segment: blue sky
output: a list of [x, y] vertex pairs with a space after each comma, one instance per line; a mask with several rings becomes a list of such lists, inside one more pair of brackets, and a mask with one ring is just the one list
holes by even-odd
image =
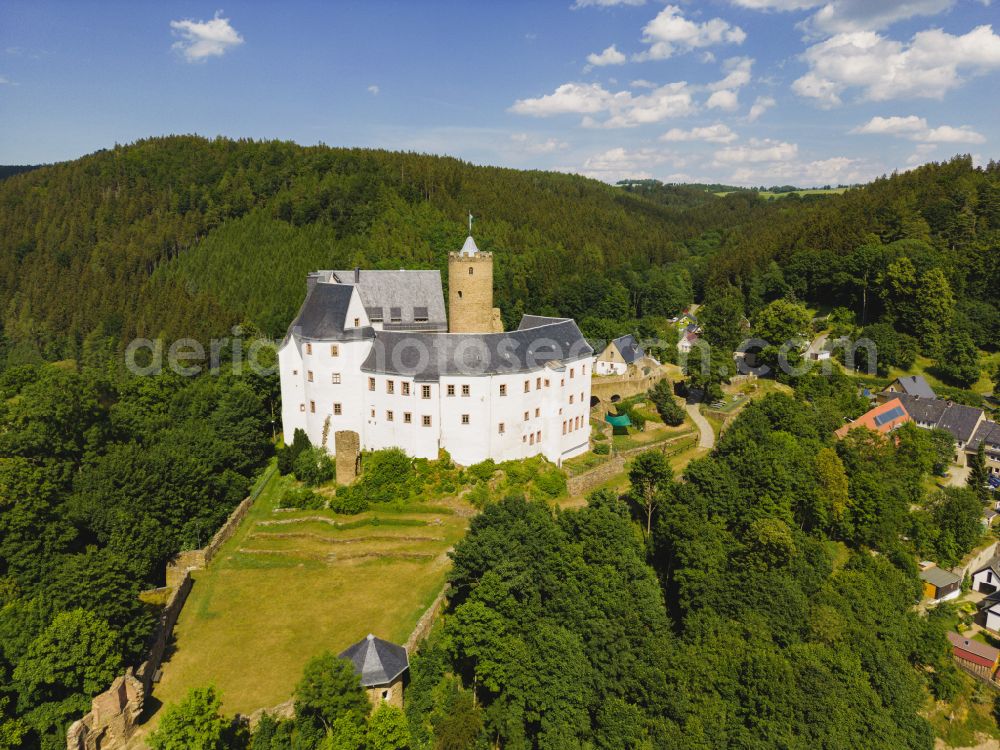
[[816, 185], [854, 182], [958, 153], [972, 153], [980, 163], [1000, 156], [1000, 11], [984, 0], [721, 0], [665, 3], [654, 0], [506, 0], [502, 2], [225, 2], [60, 2], [5, 0], [0, 6], [0, 163], [35, 163], [70, 159], [113, 144], [169, 133], [288, 139], [299, 143], [382, 147], [453, 155], [476, 163], [577, 172], [609, 181], [631, 176], [676, 181]]

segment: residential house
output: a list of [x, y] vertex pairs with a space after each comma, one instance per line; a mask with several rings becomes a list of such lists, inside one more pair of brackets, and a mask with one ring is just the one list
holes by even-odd
[[633, 335], [629, 334], [617, 338], [611, 341], [596, 359], [594, 372], [598, 375], [620, 375], [625, 374], [629, 366], [633, 365], [646, 356], [645, 351]]
[[983, 627], [995, 633], [1000, 633], [1000, 594], [994, 593], [982, 600], [978, 605], [978, 609], [976, 617], [976, 622]]
[[957, 598], [960, 594], [961, 578], [955, 574], [937, 566], [933, 563], [922, 563], [922, 569], [919, 576], [923, 583], [923, 597], [933, 603], [937, 603]]
[[883, 434], [887, 434], [910, 420], [910, 416], [898, 398], [878, 405], [855, 420], [839, 428], [835, 433], [838, 439], [842, 439], [850, 431], [856, 428], [863, 427]]
[[984, 419], [978, 426], [972, 437], [965, 446], [966, 457], [977, 454], [980, 445], [983, 445], [987, 471], [994, 477], [1000, 478], [1000, 424]]
[[1000, 650], [981, 642], [973, 640], [953, 631], [946, 634], [952, 646], [952, 655], [962, 667], [986, 679], [992, 679], [997, 667], [1000, 656]]
[[351, 662], [370, 701], [376, 706], [383, 701], [402, 709], [403, 704], [404, 679], [409, 667], [408, 656], [405, 648], [369, 634], [366, 638], [352, 645], [342, 652], [338, 656]]
[[925, 378], [919, 374], [912, 376], [902, 376], [897, 378], [888, 385], [883, 392], [887, 400], [900, 393], [921, 398], [934, 399], [938, 397]]
[[973, 572], [971, 577], [972, 583], [972, 590], [987, 594], [992, 594], [1000, 589], [1000, 555], [990, 560], [981, 568]]
[[[932, 399], [900, 393], [896, 397], [904, 406], [917, 426], [926, 429], [938, 428], [948, 431], [955, 438], [958, 451], [956, 459], [959, 464], [964, 464], [964, 454], [968, 453], [968, 446], [982, 425], [988, 422], [982, 409], [936, 398]], [[989, 441], [994, 439], [992, 429], [988, 432], [979, 433], [984, 440], [989, 433]], [[1000, 443], [1000, 433], [995, 438]]]

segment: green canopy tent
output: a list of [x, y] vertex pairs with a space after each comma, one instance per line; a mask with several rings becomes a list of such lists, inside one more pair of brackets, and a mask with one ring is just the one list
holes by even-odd
[[604, 420], [612, 426], [614, 434], [627, 434], [627, 428], [631, 426], [632, 423], [628, 415], [617, 415], [607, 414]]

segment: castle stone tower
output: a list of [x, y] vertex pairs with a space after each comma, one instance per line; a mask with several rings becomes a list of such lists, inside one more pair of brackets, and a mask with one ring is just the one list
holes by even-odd
[[492, 253], [479, 251], [471, 235], [466, 240], [461, 251], [449, 253], [448, 266], [449, 310], [449, 331], [453, 333], [477, 333], [502, 331], [499, 309], [493, 307], [493, 262]]

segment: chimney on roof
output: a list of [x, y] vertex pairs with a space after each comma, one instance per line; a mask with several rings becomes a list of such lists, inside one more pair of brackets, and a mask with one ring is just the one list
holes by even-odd
[[360, 267], [355, 267], [354, 270], [354, 283], [357, 284], [360, 282]]

